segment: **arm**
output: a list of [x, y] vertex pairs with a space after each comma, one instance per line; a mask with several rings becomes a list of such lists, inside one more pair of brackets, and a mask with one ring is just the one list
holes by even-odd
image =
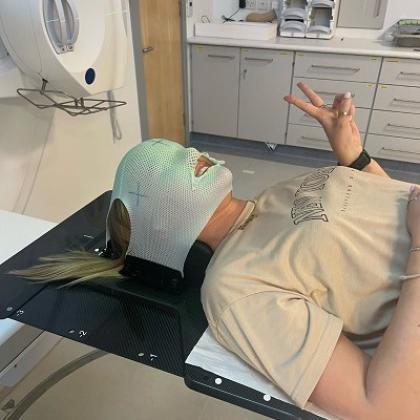
[[[398, 418], [406, 420], [419, 419], [420, 403], [420, 278], [404, 281], [398, 303], [391, 322], [372, 359], [342, 335], [339, 340], [325, 371], [311, 396], [310, 400], [331, 413], [345, 419], [389, 420]], [[420, 188], [416, 188], [411, 197], [419, 196], [418, 200], [411, 201], [409, 206], [408, 227], [411, 234], [413, 247], [420, 247]], [[420, 252], [410, 252], [405, 273], [410, 274], [420, 273]]]
[[[363, 149], [360, 133], [355, 122], [355, 109], [351, 99], [351, 95], [340, 95], [335, 98], [334, 103], [331, 107], [326, 106], [323, 99], [318, 95], [307, 85], [303, 83], [298, 83], [298, 86], [307, 97], [311, 103], [306, 102], [292, 95], [286, 96], [284, 99], [289, 103], [296, 106], [317, 120], [324, 129], [328, 138], [333, 151], [339, 163], [346, 166], [351, 164], [360, 154]], [[370, 164], [364, 168], [364, 171], [382, 176], [389, 177], [383, 169], [376, 161], [372, 160]]]
[[376, 160], [372, 159], [372, 160], [369, 165], [368, 165], [362, 170], [365, 172], [371, 173], [390, 178], [388, 174], [385, 171], [379, 164]]

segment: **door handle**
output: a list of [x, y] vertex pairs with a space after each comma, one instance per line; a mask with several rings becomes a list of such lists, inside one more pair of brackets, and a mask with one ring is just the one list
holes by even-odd
[[374, 16], [375, 18], [379, 17], [380, 11], [381, 13], [382, 4], [382, 0], [376, 0]]
[[338, 72], [340, 71], [344, 71], [354, 73], [360, 72], [359, 71], [362, 69], [358, 68], [343, 67], [337, 66], [315, 65], [311, 65], [310, 69], [311, 68], [314, 70], [330, 70]]
[[258, 62], [270, 64], [275, 60], [271, 59], [266, 59], [260, 58], [244, 57], [245, 61], [256, 62]]
[[153, 51], [154, 49], [154, 47], [150, 46], [145, 48], [144, 49], [143, 47], [142, 52], [145, 54]]
[[386, 152], [393, 152], [409, 154], [409, 155], [411, 154], [420, 155], [420, 153], [418, 152], [413, 152], [413, 151], [389, 148], [382, 147], [381, 151], [382, 150]]

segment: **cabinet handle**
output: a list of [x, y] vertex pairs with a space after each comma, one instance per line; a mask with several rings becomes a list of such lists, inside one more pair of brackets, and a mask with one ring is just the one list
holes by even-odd
[[208, 54], [208, 57], [211, 58], [216, 58], [223, 59], [234, 60], [235, 58], [234, 56], [220, 55], [212, 54]]
[[303, 113], [301, 120], [308, 120], [313, 121], [314, 119], [315, 118], [306, 113]]
[[[342, 93], [335, 92], [321, 91], [317, 91], [315, 92], [319, 95], [330, 96], [335, 96], [333, 97], [340, 95], [342, 95]], [[352, 98], [356, 97], [355, 96], [354, 92], [353, 94], [352, 92]]]
[[243, 78], [245, 81], [246, 77], [248, 71], [249, 70], [245, 69], [243, 71]]
[[416, 130], [420, 130], [420, 127], [414, 127], [401, 125], [391, 124], [393, 123], [388, 123], [386, 127], [390, 127], [400, 129], [405, 129]]
[[415, 73], [405, 72], [401, 72], [398, 74], [404, 77], [416, 77], [420, 78], [420, 73]]
[[381, 150], [391, 152], [403, 153], [412, 155], [410, 154], [420, 155], [420, 152], [414, 152], [410, 150], [411, 151], [395, 149], [382, 147]]
[[375, 9], [374, 17], [376, 18], [379, 17], [382, 5], [382, 0], [376, 0]]
[[314, 138], [306, 136], [301, 136], [302, 141], [303, 140], [306, 140], [320, 142], [324, 143], [328, 141], [324, 139], [322, 139]]
[[311, 65], [311, 68], [314, 69], [330, 70], [337, 71], [345, 71], [353, 73], [356, 73], [360, 71], [362, 69], [358, 68], [353, 68], [336, 66], [332, 66], [316, 65]]
[[263, 62], [269, 64], [273, 62], [274, 61], [273, 59], [269, 59], [257, 58], [245, 57], [244, 61], [259, 62]]
[[404, 104], [409, 104], [420, 105], [420, 101], [408, 100], [406, 100], [395, 98], [391, 101], [394, 102], [400, 102]]

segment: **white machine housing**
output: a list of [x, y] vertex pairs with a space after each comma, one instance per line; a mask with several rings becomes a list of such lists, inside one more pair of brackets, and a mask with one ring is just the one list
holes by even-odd
[[[86, 97], [121, 87], [124, 83], [127, 60], [127, 0], [1, 0], [0, 11], [0, 98], [4, 98], [17, 96], [16, 89], [28, 87], [40, 89], [44, 80], [48, 81], [48, 88], [56, 89], [76, 98]], [[18, 67], [23, 74], [19, 72], [14, 64]], [[32, 80], [27, 80], [26, 75]]]

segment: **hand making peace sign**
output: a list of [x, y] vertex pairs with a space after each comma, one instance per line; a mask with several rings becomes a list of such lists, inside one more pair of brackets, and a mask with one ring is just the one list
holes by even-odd
[[363, 149], [360, 134], [354, 119], [355, 115], [355, 108], [352, 102], [351, 93], [342, 94], [335, 97], [334, 102], [332, 106], [327, 106], [322, 98], [313, 91], [309, 86], [304, 83], [298, 83], [298, 87], [306, 96], [311, 101], [309, 103], [292, 95], [288, 95], [284, 99], [289, 103], [296, 106], [317, 120], [323, 127], [338, 161], [341, 165], [348, 166], [358, 158]]

